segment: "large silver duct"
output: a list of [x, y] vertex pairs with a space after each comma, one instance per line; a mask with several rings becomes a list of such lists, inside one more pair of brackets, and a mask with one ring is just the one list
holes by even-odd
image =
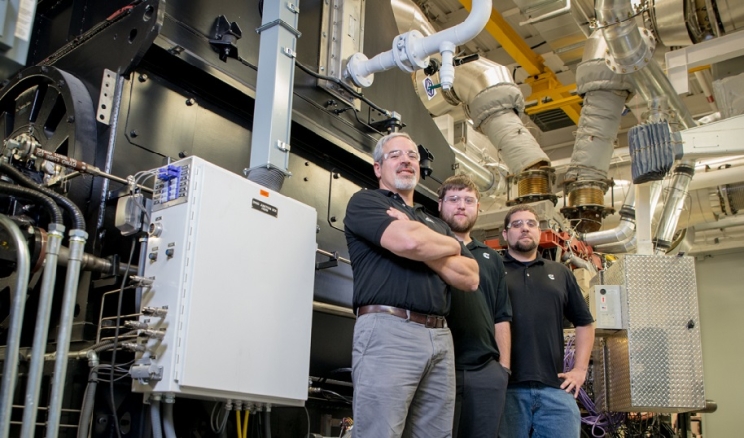
[[616, 73], [629, 75], [629, 79], [633, 84], [635, 89], [648, 103], [658, 97], [663, 96], [667, 97], [669, 107], [674, 113], [675, 120], [669, 120], [671, 125], [679, 125], [685, 129], [697, 126], [693, 118], [657, 62], [652, 57], [656, 42], [655, 37], [646, 29], [637, 27], [635, 19], [636, 13], [630, 0], [597, 0], [595, 5], [598, 23], [602, 28], [602, 33], [607, 43], [609, 51], [606, 57], [606, 63]]
[[671, 247], [674, 234], [687, 197], [689, 186], [694, 174], [695, 170], [693, 162], [684, 161], [675, 168], [671, 187], [666, 199], [656, 235], [654, 239], [656, 252], [660, 254], [666, 253]]

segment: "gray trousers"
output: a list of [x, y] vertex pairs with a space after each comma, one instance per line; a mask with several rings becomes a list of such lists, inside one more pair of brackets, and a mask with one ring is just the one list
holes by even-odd
[[358, 318], [355, 325], [352, 358], [352, 375], [354, 387], [353, 411], [354, 419], [353, 438], [389, 438], [405, 437], [428, 438], [450, 438], [452, 434], [452, 425], [455, 401], [455, 385], [454, 352], [451, 334], [448, 328], [434, 329], [388, 314], [367, 314]]
[[508, 385], [509, 376], [505, 369], [495, 359], [491, 359], [487, 364], [475, 370], [456, 370], [456, 404], [453, 431], [453, 438], [496, 438], [498, 434], [500, 421], [503, 413]]

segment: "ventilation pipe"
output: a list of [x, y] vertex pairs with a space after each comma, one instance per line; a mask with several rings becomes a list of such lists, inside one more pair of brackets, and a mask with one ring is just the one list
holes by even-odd
[[671, 247], [673, 238], [679, 218], [683, 209], [688, 192], [690, 182], [695, 174], [694, 163], [689, 161], [684, 161], [675, 168], [671, 187], [665, 203], [657, 232], [654, 241], [657, 254], [665, 254]]
[[592, 246], [621, 242], [629, 239], [634, 235], [635, 229], [635, 191], [633, 186], [631, 185], [627, 194], [623, 205], [619, 213], [621, 217], [620, 222], [616, 227], [612, 229], [599, 231], [583, 234], [579, 234], [579, 239]]
[[570, 165], [564, 178], [564, 191], [567, 195], [568, 205], [561, 210], [562, 214], [574, 223], [578, 233], [589, 233], [600, 230], [603, 218], [615, 211], [604, 206], [604, 195], [612, 184], [608, 177], [609, 167], [618, 133], [625, 103], [633, 88], [626, 76], [617, 74], [608, 68], [604, 59], [607, 49], [607, 45], [600, 32], [594, 32], [587, 41], [582, 62], [578, 65], [576, 77], [578, 93], [583, 96], [583, 104]]
[[426, 37], [418, 31], [414, 30], [399, 35], [393, 41], [391, 50], [379, 54], [369, 59], [362, 53], [355, 53], [348, 59], [346, 75], [357, 87], [370, 87], [373, 81], [375, 73], [384, 71], [397, 67], [410, 73], [428, 67], [428, 57], [439, 52], [442, 58], [442, 65], [440, 69], [440, 81], [442, 90], [451, 90], [454, 80], [454, 58], [456, 46], [470, 41], [484, 29], [490, 17], [492, 5], [492, 0], [474, 0], [471, 12], [463, 23]]
[[[592, 246], [595, 251], [606, 253], [622, 253], [635, 252], [637, 245], [637, 240], [635, 222], [635, 187], [631, 185], [619, 213], [621, 217], [620, 223], [613, 229], [584, 234], [579, 236], [579, 239]], [[655, 181], [650, 184], [650, 211], [654, 211], [661, 196], [662, 189], [662, 185], [660, 181]]]
[[648, 103], [660, 96], [666, 96], [669, 102], [669, 106], [674, 112], [674, 121], [670, 120], [670, 124], [676, 123], [685, 129], [697, 126], [693, 118], [657, 62], [653, 58], [653, 54], [656, 44], [656, 39], [648, 29], [637, 27], [635, 19], [637, 12], [629, 0], [597, 0], [595, 5], [598, 23], [602, 28], [602, 33], [607, 43], [609, 53], [605, 53], [605, 62], [612, 71], [619, 74], [627, 74], [635, 89]]

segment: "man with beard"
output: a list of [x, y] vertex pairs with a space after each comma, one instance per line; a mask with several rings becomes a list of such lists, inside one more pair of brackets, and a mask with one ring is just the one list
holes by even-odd
[[471, 179], [460, 174], [446, 179], [438, 191], [440, 216], [450, 227], [458, 239], [465, 243], [479, 265], [480, 283], [476, 293], [453, 290], [451, 310], [447, 319], [453, 338], [455, 348], [456, 398], [453, 432], [453, 438], [493, 438], [497, 436], [504, 405], [509, 376], [511, 335], [510, 331], [511, 307], [504, 277], [504, 265], [501, 257], [497, 252], [469, 235], [478, 217], [480, 194]]
[[[504, 258], [507, 282], [513, 310], [511, 363], [513, 372], [508, 386], [505, 409], [500, 432], [500, 437], [513, 438], [536, 437], [575, 438], [580, 437], [580, 414], [575, 400], [585, 380], [594, 338], [593, 319], [572, 272], [564, 265], [538, 256], [538, 243], [540, 239], [539, 219], [536, 211], [527, 205], [519, 205], [512, 208], [505, 217], [503, 235], [509, 248]], [[564, 342], [563, 332], [563, 317], [576, 326], [575, 363], [574, 368], [563, 373]]]
[[393, 133], [379, 140], [374, 151], [374, 170], [379, 182], [379, 190], [363, 190], [353, 195], [348, 204], [344, 224], [354, 278], [353, 307], [358, 316], [354, 331], [352, 358], [354, 433], [355, 438], [378, 438], [407, 436], [433, 438], [450, 438], [454, 409], [455, 376], [452, 338], [444, 317], [449, 311], [450, 285], [459, 289], [473, 291], [478, 288], [478, 266], [444, 222], [426, 213], [421, 206], [413, 203], [414, 189], [419, 179], [419, 156], [416, 145], [407, 134]]

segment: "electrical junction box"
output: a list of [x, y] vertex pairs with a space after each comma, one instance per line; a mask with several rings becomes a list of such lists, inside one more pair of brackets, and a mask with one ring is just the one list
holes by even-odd
[[170, 393], [179, 396], [302, 406], [307, 397], [316, 246], [316, 212], [313, 208], [257, 184], [196, 157], [189, 157], [158, 170], [145, 261], [145, 276], [153, 282], [143, 290], [141, 323], [147, 324], [147, 330], [141, 330], [138, 343], [147, 350], [138, 353], [131, 369], [134, 392]]
[[596, 285], [590, 297], [590, 307], [595, 317], [595, 325], [596, 329], [615, 329], [617, 330], [625, 328], [623, 325], [621, 293], [621, 287], [618, 285]]

